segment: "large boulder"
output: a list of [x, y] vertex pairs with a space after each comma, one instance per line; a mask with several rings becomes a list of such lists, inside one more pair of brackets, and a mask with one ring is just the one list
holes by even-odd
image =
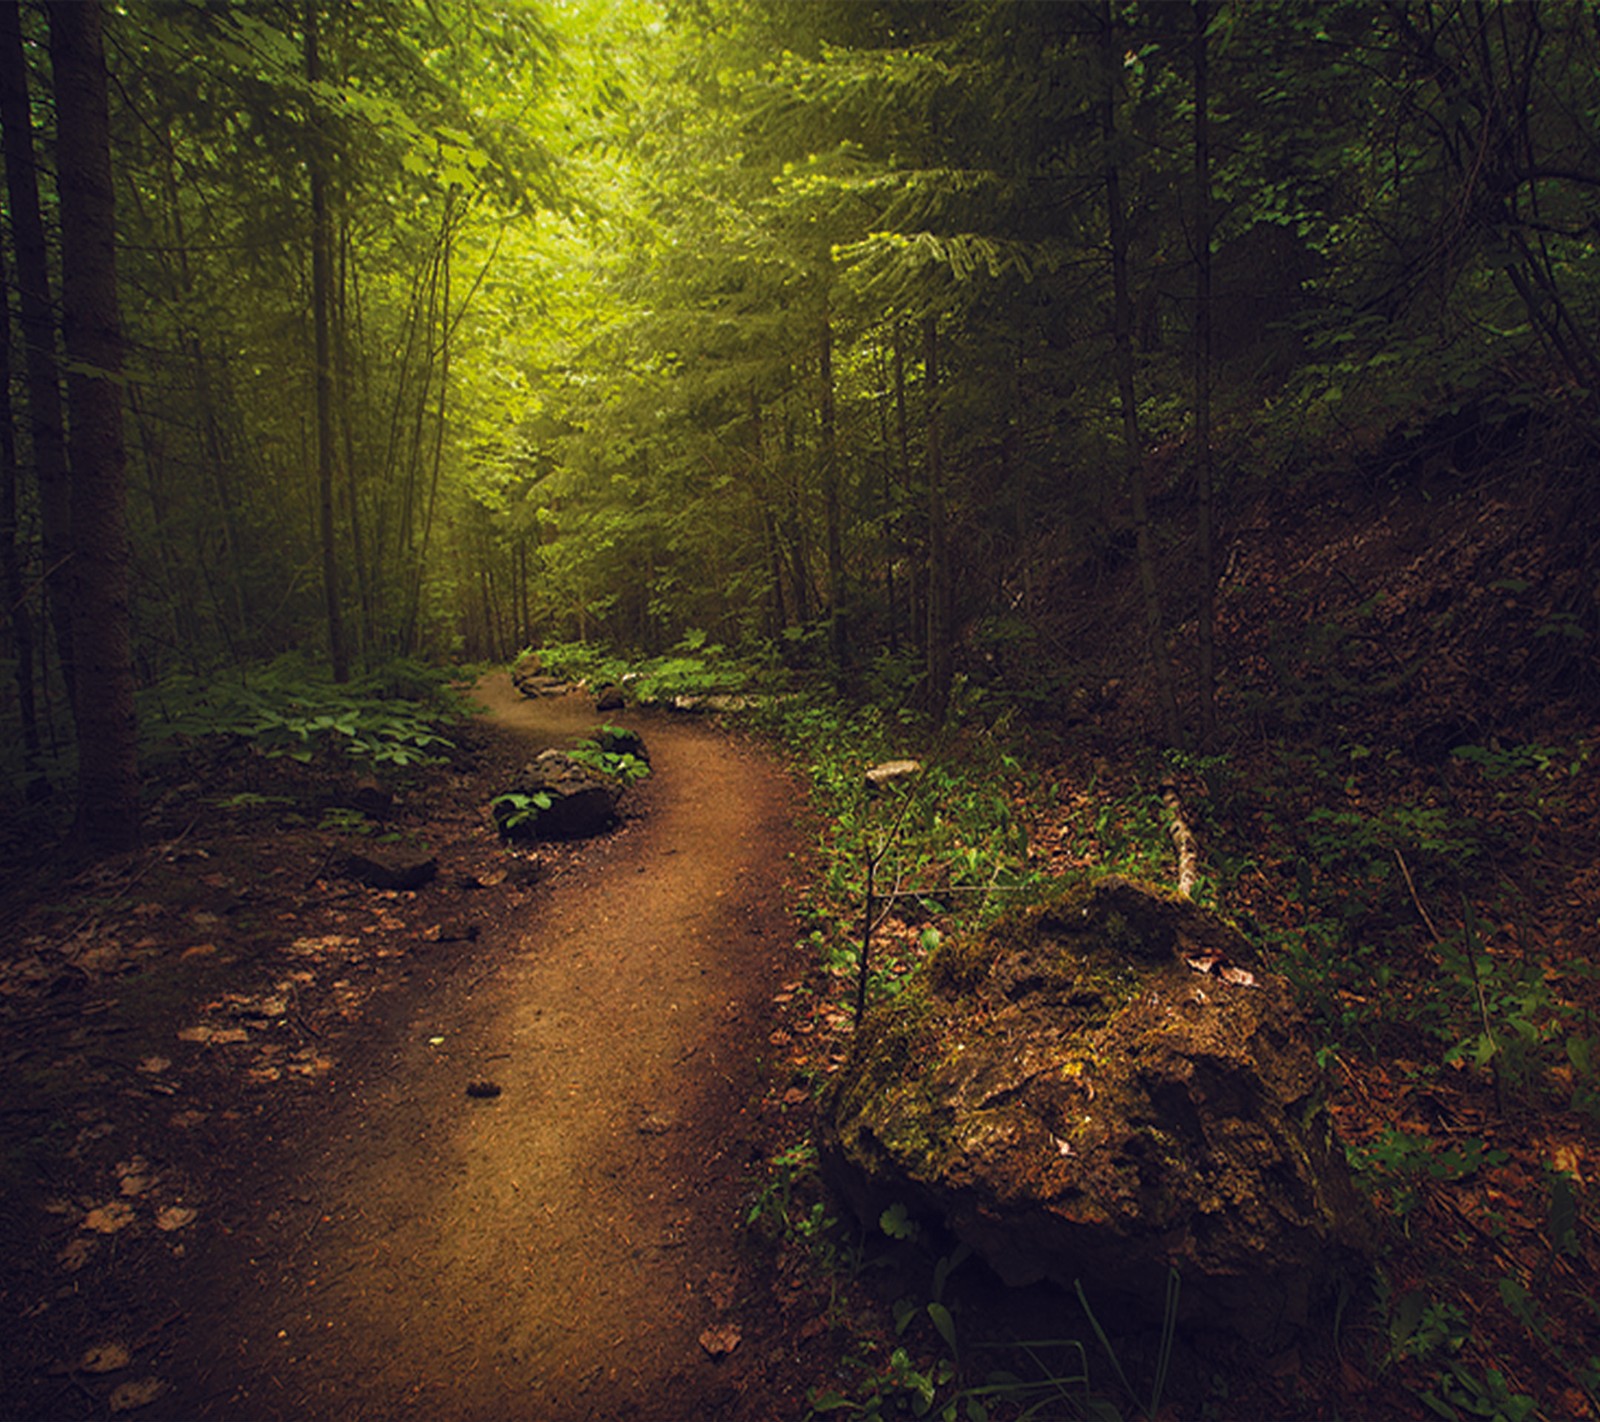
[[1248, 946], [1227, 924], [1189, 903], [1119, 878], [1063, 887], [1049, 904], [1016, 914], [979, 939], [939, 949], [912, 989], [870, 1008], [850, 1056], [824, 1100], [822, 1148], [830, 1179], [866, 1221], [894, 1203], [940, 1220], [1010, 1284], [1081, 1281], [1093, 1305], [1131, 1325], [1162, 1319], [1171, 1268], [1180, 1273], [1179, 1320], [1228, 1329], [1265, 1347], [1286, 1344], [1340, 1285], [1360, 1277], [1373, 1242], [1368, 1207], [1351, 1183], [1323, 1104], [1321, 1075], [1286, 983], [1250, 965]]
[[519, 771], [507, 793], [497, 798], [494, 807], [496, 822], [505, 836], [514, 839], [580, 839], [604, 833], [615, 823], [622, 791], [615, 782], [599, 777], [559, 750], [547, 750]]

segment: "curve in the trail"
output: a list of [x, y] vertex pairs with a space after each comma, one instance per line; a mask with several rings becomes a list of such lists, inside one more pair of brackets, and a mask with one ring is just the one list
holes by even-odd
[[[736, 1147], [740, 1109], [752, 1090], [754, 1042], [785, 943], [780, 886], [790, 834], [782, 779], [757, 755], [706, 728], [660, 718], [640, 722], [654, 766], [648, 815], [534, 901], [534, 919], [503, 935], [499, 964], [426, 1000], [398, 1033], [387, 1064], [351, 1091], [339, 1124], [304, 1172], [304, 1189], [320, 1214], [306, 1238], [277, 1261], [259, 1260], [264, 1293], [238, 1353], [249, 1380], [229, 1397], [230, 1415], [357, 1419], [662, 1419], [720, 1415], [739, 1371], [711, 1361], [699, 1340], [723, 1315], [737, 1270], [734, 1236], [745, 1152]], [[580, 698], [526, 701], [498, 676], [479, 690], [497, 722], [548, 745], [582, 734], [596, 719]], [[501, 1088], [495, 1099], [469, 1099], [465, 1084], [487, 1078]]]

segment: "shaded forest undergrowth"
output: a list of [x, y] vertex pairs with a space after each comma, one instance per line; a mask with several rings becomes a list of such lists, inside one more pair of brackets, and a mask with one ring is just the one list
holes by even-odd
[[[848, 1416], [1578, 1417], [1600, 1415], [1600, 1308], [1592, 1183], [1600, 1081], [1596, 972], [1600, 783], [1586, 658], [1561, 610], [1568, 592], [1539, 507], [1522, 489], [1485, 481], [1437, 499], [1364, 484], [1308, 488], [1239, 522], [1218, 608], [1227, 737], [1210, 755], [1153, 750], [1154, 697], [1128, 652], [1137, 618], [1130, 566], [1062, 569], [1026, 632], [973, 634], [948, 729], [934, 736], [913, 713], [801, 695], [752, 713], [812, 774], [819, 814], [815, 863], [791, 979], [773, 1003], [769, 1162], [744, 1218], [749, 1247], [772, 1262], [771, 1326], [795, 1340], [782, 1397]], [[1094, 1318], [1060, 1296], [1005, 1294], [894, 1212], [862, 1231], [820, 1189], [809, 1125], [813, 1100], [847, 1048], [867, 859], [892, 906], [874, 934], [868, 1000], [894, 993], [933, 946], [1062, 872], [1127, 872], [1168, 884], [1174, 871], [1167, 805], [1174, 790], [1201, 842], [1200, 897], [1234, 918], [1302, 995], [1348, 1154], [1387, 1225], [1374, 1287], [1291, 1353], [1260, 1359], [1205, 1339], [1096, 1339]], [[18, 1348], [52, 1394], [101, 1403], [114, 1379], [60, 1343], [99, 1344], [106, 1316], [134, 1317], [135, 1372], [175, 1314], [162, 1292], [219, 1180], [213, 1160], [259, 1111], [245, 1093], [275, 1087], [274, 1131], [294, 1131], [298, 1086], [338, 1069], [337, 1035], [421, 953], [447, 954], [526, 893], [529, 865], [494, 840], [475, 739], [407, 702], [381, 734], [372, 712], [310, 707], [299, 724], [235, 705], [226, 736], [183, 725], [184, 755], [154, 762], [148, 852], [74, 876], [41, 858], [8, 895], [2, 1010], [7, 1017], [6, 1293], [24, 1322]], [[455, 909], [418, 921], [408, 891], [353, 888], [330, 871], [353, 848], [381, 839], [445, 849]], [[176, 1077], [223, 1070], [210, 1045], [245, 1040], [286, 1019], [293, 1046], [257, 1049], [208, 1115], [174, 1109]], [[327, 935], [357, 946], [341, 980], [262, 979], [257, 949], [292, 923], [310, 958]], [[699, 639], [648, 669], [645, 688], [666, 695], [729, 683]], [[866, 797], [863, 770], [896, 755], [927, 765], [903, 818]], [[623, 664], [572, 648], [546, 654], [547, 670], [619, 675]], [[360, 775], [311, 747], [370, 733]], [[42, 842], [45, 809], [13, 826], [13, 846]], [[137, 1205], [156, 1227], [124, 1233]], [[995, 1354], [1009, 1337], [1052, 1342]]]
[[[1254, 510], [1231, 530], [1235, 552], [1217, 599], [1226, 735], [1213, 754], [1156, 750], [1154, 686], [1125, 656], [1139, 617], [1131, 569], [1077, 568], [1051, 594], [1059, 616], [1041, 620], [1010, 665], [973, 659], [969, 695], [1003, 730], [956, 734], [935, 755], [923, 827], [914, 812], [897, 887], [919, 891], [879, 931], [875, 990], [888, 993], [951, 925], [946, 908], [979, 917], [1041, 875], [1122, 871], [1171, 886], [1175, 872], [1170, 805], [1178, 803], [1201, 842], [1199, 897], [1233, 918], [1301, 995], [1349, 1158], [1386, 1225], [1372, 1290], [1290, 1353], [1263, 1360], [1180, 1338], [1167, 1381], [1177, 1417], [1580, 1417], [1600, 1414], [1600, 1299], [1594, 1294], [1593, 1152], [1600, 1101], [1595, 843], [1600, 842], [1592, 654], [1565, 611], [1583, 575], [1550, 504], [1499, 470], [1434, 498], [1381, 481], [1333, 480]], [[839, 1406], [886, 1414], [932, 1394], [949, 1416], [977, 1415], [1007, 1393], [951, 1366], [972, 1363], [937, 1310], [917, 1310], [919, 1350], [884, 1334]], [[863, 858], [884, 845], [882, 809], [842, 859], [858, 871], [823, 885], [819, 945], [835, 944], [834, 971], [815, 985], [819, 1001], [838, 1001], [854, 974]], [[1142, 1378], [1096, 1347], [1094, 1321], [1056, 1306], [1094, 1379], [1130, 1416], [1158, 1412], [1164, 1356], [1150, 1339]], [[1076, 1353], [1056, 1351], [1061, 1374], [1021, 1393], [1067, 1416], [1091, 1412]], [[884, 754], [928, 754], [907, 729], [871, 715]], [[826, 814], [832, 826], [871, 809], [841, 776]], [[1045, 1310], [1035, 1301], [1019, 1336], [1037, 1337]], [[1072, 671], [1043, 689], [1037, 667]]]

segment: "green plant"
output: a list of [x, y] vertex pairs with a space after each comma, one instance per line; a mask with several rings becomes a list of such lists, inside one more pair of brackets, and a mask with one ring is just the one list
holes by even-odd
[[649, 763], [631, 752], [620, 752], [604, 749], [593, 741], [585, 741], [571, 748], [567, 753], [572, 761], [595, 774], [629, 784], [647, 777], [650, 773]]
[[1471, 1138], [1443, 1147], [1431, 1137], [1388, 1127], [1366, 1145], [1345, 1144], [1345, 1154], [1352, 1169], [1371, 1189], [1387, 1192], [1392, 1211], [1403, 1220], [1420, 1202], [1420, 1188], [1426, 1182], [1450, 1183], [1466, 1178], [1484, 1167], [1502, 1165], [1509, 1157], [1504, 1150], [1489, 1148], [1483, 1141]]
[[1451, 1362], [1441, 1374], [1436, 1387], [1421, 1394], [1421, 1399], [1434, 1413], [1450, 1422], [1463, 1422], [1467, 1419], [1483, 1419], [1487, 1422], [1528, 1422], [1539, 1414], [1536, 1400], [1525, 1394], [1512, 1392], [1502, 1372], [1490, 1368], [1480, 1376], [1459, 1362]]
[[1454, 1305], [1431, 1300], [1423, 1290], [1410, 1290], [1386, 1310], [1389, 1343], [1382, 1362], [1386, 1367], [1398, 1361], [1409, 1360], [1425, 1363], [1458, 1354], [1470, 1335], [1470, 1328], [1461, 1310]]
[[294, 659], [281, 660], [232, 677], [171, 676], [141, 695], [140, 716], [154, 754], [171, 753], [186, 743], [213, 738], [242, 742], [265, 756], [310, 763], [318, 754], [340, 755], [367, 769], [430, 764], [454, 744], [441, 728], [465, 715], [463, 701], [440, 674], [407, 663], [342, 686], [310, 672]]
[[[1169, 1270], [1163, 1319], [1163, 1326], [1149, 1402], [1143, 1409], [1147, 1418], [1155, 1419], [1158, 1415], [1170, 1363], [1175, 1334], [1181, 1279], [1176, 1268]], [[1081, 1280], [1075, 1280], [1074, 1288], [1081, 1305], [1124, 1390], [1138, 1404], [1138, 1395], [1130, 1382], [1116, 1352], [1091, 1306]]]
[[361, 810], [348, 807], [335, 806], [325, 809], [317, 828], [326, 832], [370, 836], [377, 827]]
[[549, 810], [554, 802], [550, 794], [544, 791], [531, 794], [519, 792], [505, 792], [491, 800], [490, 804], [498, 827], [502, 832], [508, 833], [534, 821], [541, 811]]

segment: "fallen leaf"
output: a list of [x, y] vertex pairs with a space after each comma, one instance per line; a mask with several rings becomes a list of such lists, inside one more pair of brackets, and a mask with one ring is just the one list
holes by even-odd
[[171, 1065], [170, 1059], [156, 1055], [141, 1058], [138, 1069], [142, 1072], [154, 1075], [166, 1071]]
[[109, 1400], [109, 1408], [112, 1413], [131, 1411], [145, 1406], [154, 1401], [166, 1391], [166, 1383], [157, 1377], [148, 1377], [137, 1381], [125, 1383], [113, 1391]]
[[1249, 971], [1239, 968], [1230, 966], [1222, 968], [1219, 975], [1224, 981], [1235, 985], [1247, 987], [1254, 986], [1256, 981], [1253, 975]]
[[166, 1232], [172, 1232], [185, 1227], [197, 1217], [197, 1210], [191, 1207], [169, 1206], [161, 1211], [156, 1219], [156, 1225], [159, 1230]]
[[84, 1353], [77, 1364], [78, 1371], [94, 1374], [110, 1373], [127, 1367], [132, 1359], [127, 1347], [118, 1342], [104, 1342], [90, 1346]]
[[101, 1234], [114, 1234], [133, 1222], [136, 1216], [132, 1206], [120, 1199], [90, 1210], [82, 1223], [81, 1227]]
[[156, 1182], [158, 1177], [152, 1174], [129, 1174], [122, 1177], [120, 1185], [121, 1193], [126, 1197], [136, 1197], [147, 1192]]
[[700, 1345], [708, 1355], [714, 1358], [730, 1354], [740, 1345], [742, 1334], [738, 1327], [730, 1323], [726, 1323], [707, 1328], [699, 1337]]
[[69, 1241], [56, 1257], [63, 1269], [70, 1273], [78, 1272], [88, 1261], [97, 1247], [97, 1241], [86, 1237], [78, 1237]]

